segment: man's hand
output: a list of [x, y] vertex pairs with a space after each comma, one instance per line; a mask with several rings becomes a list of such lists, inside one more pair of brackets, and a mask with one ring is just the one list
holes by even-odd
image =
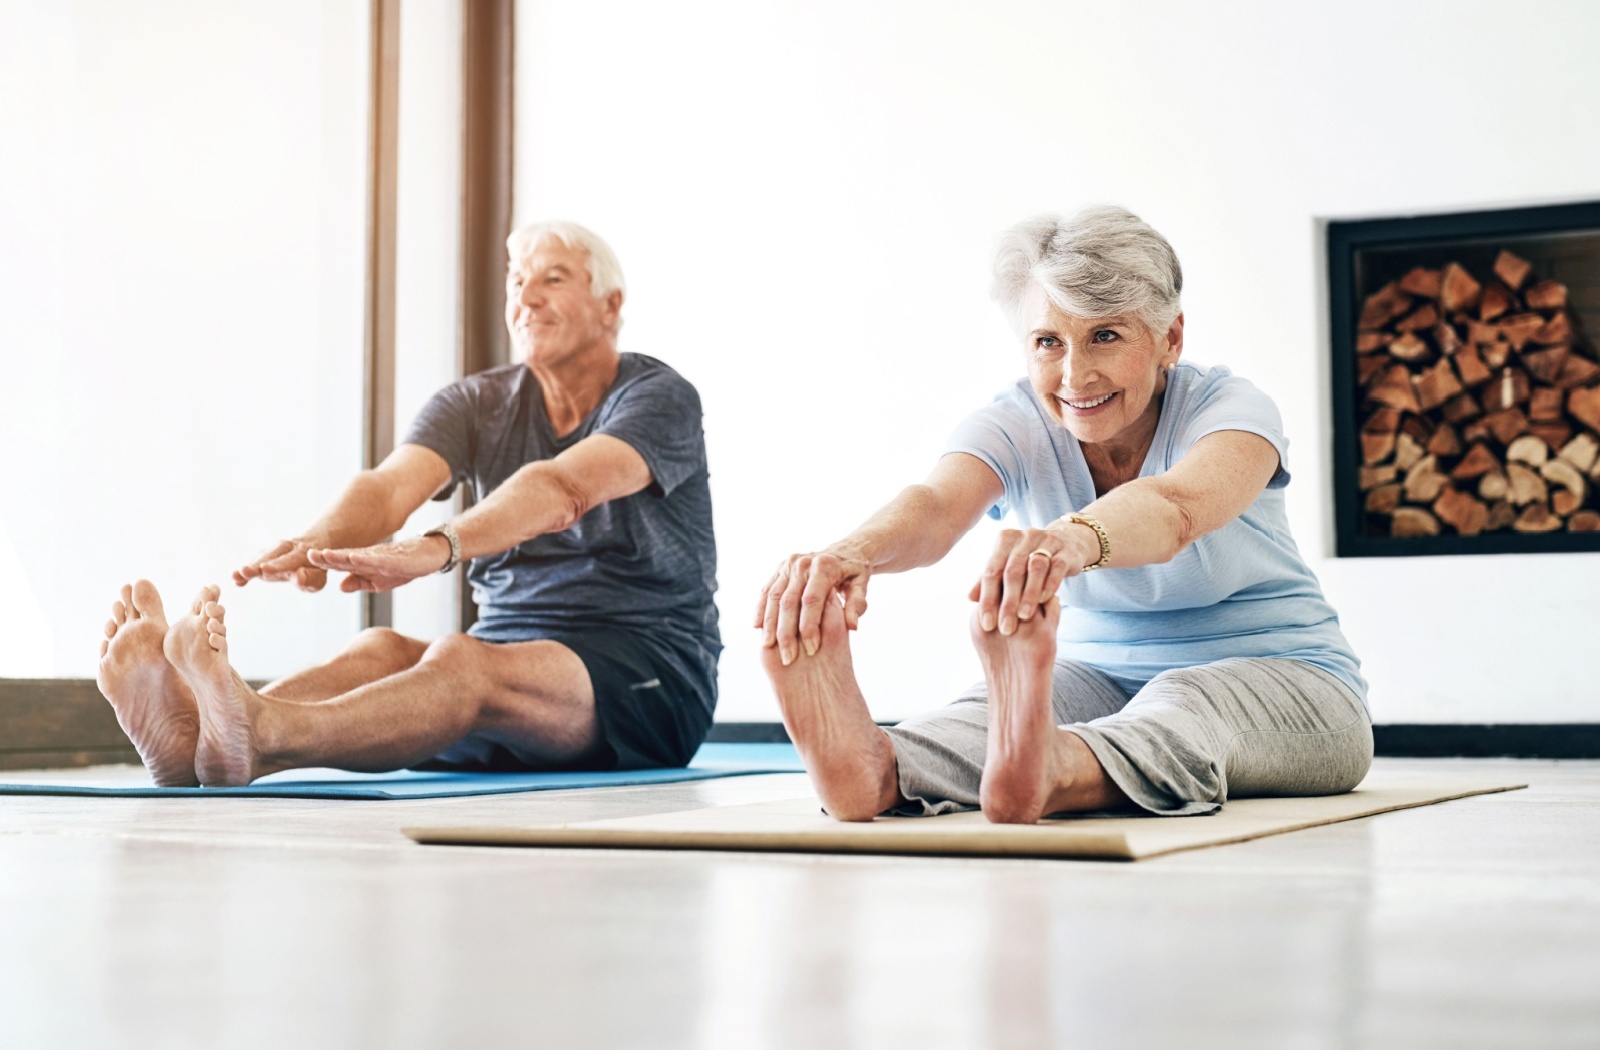
[[313, 549], [306, 552], [310, 563], [319, 569], [347, 573], [339, 588], [344, 592], [369, 591], [389, 591], [413, 580], [440, 571], [450, 558], [450, 543], [444, 536], [434, 535], [352, 549]]
[[252, 579], [260, 579], [266, 582], [293, 582], [302, 590], [308, 592], [320, 591], [326, 584], [327, 576], [325, 570], [311, 563], [307, 556], [314, 545], [304, 537], [282, 541], [258, 554], [255, 559], [235, 571], [232, 575], [236, 586], [243, 587]]

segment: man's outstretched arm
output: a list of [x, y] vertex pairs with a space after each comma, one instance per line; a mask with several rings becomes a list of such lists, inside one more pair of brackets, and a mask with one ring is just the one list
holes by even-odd
[[445, 460], [431, 449], [415, 444], [404, 444], [395, 449], [379, 466], [356, 475], [329, 509], [300, 536], [278, 542], [232, 574], [238, 587], [255, 578], [270, 582], [294, 581], [304, 591], [318, 591], [326, 584], [326, 570], [308, 560], [309, 551], [320, 548], [363, 547], [395, 534], [415, 510], [451, 481], [451, 469]]
[[[539, 535], [568, 530], [595, 506], [642, 491], [652, 482], [651, 472], [642, 456], [626, 441], [607, 435], [596, 435], [582, 440], [555, 458], [526, 464], [480, 502], [452, 521], [460, 540], [462, 560], [498, 553]], [[440, 536], [427, 536], [357, 548], [308, 550], [308, 558], [315, 567], [350, 574], [340, 587], [345, 590], [388, 590], [443, 568], [451, 554], [448, 541]]]

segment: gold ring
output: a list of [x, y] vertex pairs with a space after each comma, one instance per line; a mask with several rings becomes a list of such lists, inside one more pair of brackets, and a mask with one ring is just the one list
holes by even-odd
[[1027, 556], [1030, 560], [1034, 555], [1043, 555], [1052, 560], [1055, 558], [1055, 554], [1052, 552], [1043, 548], [1037, 548]]

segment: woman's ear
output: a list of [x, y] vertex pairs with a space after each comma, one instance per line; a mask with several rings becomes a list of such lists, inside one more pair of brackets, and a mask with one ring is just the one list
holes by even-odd
[[1164, 370], [1169, 370], [1175, 366], [1182, 353], [1183, 341], [1184, 315], [1180, 312], [1171, 323], [1166, 333], [1167, 347], [1162, 359], [1162, 366]]

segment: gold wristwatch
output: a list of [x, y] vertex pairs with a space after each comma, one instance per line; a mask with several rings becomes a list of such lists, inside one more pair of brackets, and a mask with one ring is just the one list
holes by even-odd
[[1073, 512], [1064, 515], [1062, 520], [1087, 526], [1094, 531], [1098, 539], [1100, 554], [1098, 561], [1083, 566], [1083, 571], [1090, 571], [1106, 567], [1109, 563], [1111, 555], [1111, 546], [1109, 537], [1103, 525], [1095, 518]]

